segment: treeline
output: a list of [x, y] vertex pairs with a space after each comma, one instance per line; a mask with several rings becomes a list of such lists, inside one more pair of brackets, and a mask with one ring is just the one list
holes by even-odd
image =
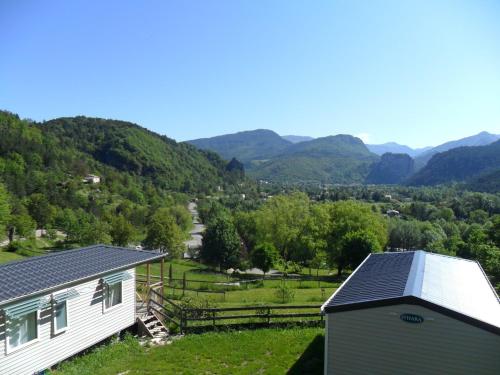
[[[243, 178], [242, 172], [234, 161], [230, 166], [215, 154], [196, 150], [193, 146], [181, 144], [127, 122], [80, 117], [59, 119], [41, 123], [22, 120], [15, 114], [0, 111], [0, 172], [1, 200], [4, 213], [0, 221], [1, 227], [0, 240], [6, 237], [11, 240], [32, 238], [35, 228], [46, 230], [49, 239], [64, 238], [64, 245], [84, 245], [102, 242], [123, 245], [142, 242], [162, 248], [170, 247], [174, 251], [188, 229], [184, 221], [190, 215], [184, 207], [193, 194], [209, 194], [219, 186], [224, 187], [241, 182]], [[161, 222], [165, 230], [177, 245], [158, 243], [149, 232]], [[89, 174], [99, 175], [100, 183], [85, 183], [84, 178]]]
[[[497, 196], [478, 193], [465, 193], [459, 196], [453, 195], [450, 191], [435, 189], [424, 190], [404, 188], [399, 192], [394, 191], [390, 194], [351, 187], [343, 188], [330, 196], [333, 200], [325, 198], [318, 200], [318, 195], [312, 194], [317, 199], [312, 199], [304, 193], [295, 193], [273, 196], [256, 204], [254, 209], [243, 209], [251, 206], [248, 201], [245, 205], [229, 200], [210, 200], [200, 203], [200, 216], [208, 226], [201, 255], [206, 262], [222, 268], [254, 266], [266, 270], [279, 263], [283, 268], [294, 269], [301, 267], [337, 267], [339, 274], [346, 268], [353, 269], [371, 252], [384, 251], [402, 251], [419, 249], [478, 260], [495, 282], [500, 282], [500, 201]], [[232, 246], [219, 246], [229, 242]], [[415, 199], [404, 197], [407, 193]]]

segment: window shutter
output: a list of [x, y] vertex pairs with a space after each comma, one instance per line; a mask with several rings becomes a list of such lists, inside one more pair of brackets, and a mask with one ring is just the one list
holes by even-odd
[[79, 296], [79, 293], [73, 288], [54, 295], [53, 298], [54, 302], [57, 304]]
[[4, 308], [4, 311], [7, 316], [12, 319], [16, 319], [21, 317], [29, 313], [36, 311], [41, 308], [42, 308], [45, 303], [45, 301], [38, 297], [39, 298], [35, 298]]
[[131, 279], [133, 277], [127, 272], [122, 272], [103, 277], [103, 282], [108, 285], [113, 285], [118, 283], [124, 281]]

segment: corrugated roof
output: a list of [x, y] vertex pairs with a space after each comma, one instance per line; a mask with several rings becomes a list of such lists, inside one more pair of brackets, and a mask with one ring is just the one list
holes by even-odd
[[24, 297], [34, 295], [80, 280], [90, 279], [106, 273], [123, 269], [164, 257], [166, 255], [153, 252], [102, 245], [63, 251], [47, 255], [20, 260], [0, 265], [0, 306]]
[[500, 328], [500, 303], [497, 295], [479, 264], [474, 261], [422, 251], [411, 252], [371, 254], [365, 260], [322, 307], [325, 312], [343, 311], [383, 304], [414, 302], [422, 301], [428, 306], [432, 305], [442, 308], [444, 312], [451, 312]]
[[412, 263], [413, 257], [413, 253], [386, 253], [384, 254], [374, 254], [368, 257], [347, 282], [339, 289], [334, 298], [330, 301], [329, 306], [334, 306], [358, 302], [399, 297], [403, 295]]

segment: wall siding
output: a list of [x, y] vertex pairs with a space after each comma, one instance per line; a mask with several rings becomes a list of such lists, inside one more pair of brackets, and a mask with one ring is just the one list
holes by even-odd
[[71, 286], [79, 292], [79, 296], [67, 301], [68, 313], [68, 327], [66, 331], [56, 335], [52, 335], [52, 309], [48, 308], [40, 311], [38, 325], [38, 334], [39, 340], [30, 345], [8, 354], [6, 352], [5, 317], [0, 317], [0, 374], [19, 375], [31, 374], [49, 367], [73, 355], [134, 324], [135, 320], [135, 269], [127, 270], [133, 277], [123, 282], [122, 303], [103, 313], [103, 289], [99, 279]]
[[[392, 306], [333, 313], [328, 314], [327, 353], [326, 357], [328, 361], [325, 372], [332, 375], [355, 374], [464, 374], [500, 374], [500, 336], [420, 306], [408, 305], [396, 305]], [[402, 321], [399, 316], [404, 313], [413, 313], [424, 317], [425, 321], [421, 324], [413, 324]]]

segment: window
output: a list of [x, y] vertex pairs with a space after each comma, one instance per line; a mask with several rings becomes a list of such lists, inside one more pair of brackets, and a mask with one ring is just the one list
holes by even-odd
[[62, 301], [54, 304], [53, 309], [53, 334], [57, 334], [66, 330], [68, 325], [67, 308], [67, 301]]
[[16, 318], [10, 318], [8, 321], [7, 339], [8, 343], [8, 351], [14, 350], [20, 348], [37, 339], [38, 337], [38, 328], [37, 324], [38, 316], [38, 312], [36, 311], [31, 312]]
[[122, 300], [122, 281], [111, 284], [112, 285], [106, 284], [105, 295], [105, 310], [109, 309], [117, 305], [121, 304]]

